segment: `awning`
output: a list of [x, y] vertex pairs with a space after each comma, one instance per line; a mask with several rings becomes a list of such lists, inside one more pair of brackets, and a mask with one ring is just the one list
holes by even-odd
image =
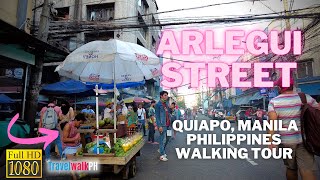
[[3, 94], [0, 94], [0, 104], [7, 104], [14, 103], [14, 100], [7, 96]]
[[225, 99], [223, 102], [223, 107], [227, 108], [231, 108], [232, 106], [232, 101], [229, 99]]
[[249, 100], [251, 101], [252, 100], [258, 100], [263, 98], [263, 96], [259, 93], [261, 92], [256, 92], [252, 97], [251, 96]]
[[249, 103], [250, 99], [251, 96], [245, 96], [241, 97], [237, 98], [237, 99], [234, 105], [238, 105], [247, 104]]
[[58, 83], [49, 84], [43, 87], [42, 89], [42, 93], [49, 94], [74, 94], [84, 92], [91, 90], [92, 92], [92, 89], [88, 87], [83, 83], [79, 81], [71, 80], [66, 80], [68, 81], [56, 82]]
[[315, 83], [301, 84], [297, 86], [301, 89], [301, 92], [314, 96], [316, 95], [320, 95], [320, 82], [316, 82], [318, 83]]

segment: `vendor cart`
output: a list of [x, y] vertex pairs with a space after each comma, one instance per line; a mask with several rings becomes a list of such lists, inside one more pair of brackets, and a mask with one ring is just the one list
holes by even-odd
[[116, 174], [122, 173], [123, 179], [128, 179], [135, 176], [137, 172], [137, 165], [136, 157], [140, 155], [140, 151], [142, 147], [143, 147], [145, 143], [143, 139], [143, 138], [128, 151], [125, 156], [121, 157], [115, 157], [115, 153], [105, 154], [92, 154], [86, 153], [84, 149], [85, 145], [85, 134], [92, 133], [100, 134], [104, 133], [108, 133], [110, 135], [111, 145], [113, 146], [114, 143], [112, 138], [113, 134], [118, 130], [114, 129], [101, 129], [97, 130], [91, 129], [79, 129], [78, 131], [81, 135], [81, 140], [83, 147], [84, 152], [82, 156], [77, 156], [76, 158], [77, 160], [86, 159], [90, 158], [91, 161], [96, 161], [100, 164], [101, 172], [112, 172]]

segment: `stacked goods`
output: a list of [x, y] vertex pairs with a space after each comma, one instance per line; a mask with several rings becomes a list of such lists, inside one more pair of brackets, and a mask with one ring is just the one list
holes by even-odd
[[83, 151], [82, 148], [78, 148], [76, 154], [78, 156], [82, 156], [83, 155]]
[[142, 134], [139, 133], [132, 136], [131, 137], [122, 139], [123, 138], [118, 138], [116, 143], [114, 147], [115, 152], [116, 154], [116, 156], [125, 156], [127, 152], [139, 142], [142, 138], [143, 137]]
[[85, 113], [86, 119], [87, 117], [88, 122], [94, 122], [95, 120], [95, 114], [89, 114]]
[[114, 146], [115, 154], [115, 156], [120, 157], [125, 155], [125, 153], [122, 147], [122, 146], [124, 142], [125, 141], [121, 138], [117, 139], [117, 141]]
[[105, 126], [112, 125], [113, 127], [114, 123], [114, 120], [110, 118], [105, 118], [103, 121], [105, 122]]
[[[114, 127], [114, 123], [113, 119], [108, 118], [104, 118], [106, 119], [100, 120], [98, 121], [99, 127], [100, 129], [107, 128], [112, 128]], [[96, 123], [95, 121], [90, 123], [92, 125], [90, 126], [96, 127]]]
[[[99, 154], [107, 154], [111, 153], [111, 150], [103, 140], [100, 140], [99, 143]], [[95, 142], [91, 142], [87, 144], [86, 143], [85, 149], [86, 147], [87, 152], [91, 154], [97, 154], [97, 143]]]

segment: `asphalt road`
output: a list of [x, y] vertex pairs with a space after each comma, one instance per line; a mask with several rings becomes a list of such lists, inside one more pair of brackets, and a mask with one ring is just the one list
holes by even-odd
[[[196, 147], [200, 149], [205, 148], [245, 148], [249, 149], [253, 147], [265, 147], [258, 145], [248, 145], [243, 143], [239, 145], [235, 143], [231, 143], [231, 145], [217, 145], [213, 146], [197, 145], [187, 145], [186, 140], [187, 132], [182, 133], [178, 133], [176, 139], [171, 141], [167, 147], [167, 153], [169, 161], [165, 162], [159, 161], [158, 145], [146, 144], [141, 151], [141, 156], [137, 158], [138, 171], [136, 176], [131, 179], [144, 180], [161, 180], [190, 179], [190, 180], [197, 179], [197, 180], [204, 179], [233, 180], [281, 180], [286, 179], [285, 174], [285, 167], [282, 160], [270, 159], [263, 159], [260, 155], [258, 159], [253, 159], [253, 154], [250, 150], [248, 159], [225, 159], [221, 160], [213, 159], [192, 160], [178, 159], [175, 150], [175, 148], [189, 147], [194, 148]], [[100, 179], [111, 180], [123, 179], [121, 175], [116, 175], [109, 173], [102, 174]], [[223, 133], [226, 134], [230, 132], [223, 132], [220, 128], [215, 131], [219, 138]], [[238, 132], [235, 129], [234, 134], [241, 133], [245, 134], [247, 133], [256, 134], [264, 132]], [[209, 120], [207, 117], [201, 115], [197, 118]], [[233, 127], [237, 127], [235, 123], [231, 123]]]
[[[232, 143], [229, 145], [197, 145], [194, 143], [188, 146], [186, 141], [187, 133], [193, 133], [198, 134], [203, 133], [207, 134], [211, 132], [184, 132], [182, 133], [177, 133], [176, 139], [170, 141], [166, 149], [169, 161], [165, 162], [159, 161], [159, 154], [157, 151], [160, 145], [145, 144], [141, 151], [141, 156], [137, 157], [137, 174], [132, 180], [174, 180], [178, 179], [195, 180], [209, 179], [218, 180], [285, 180], [285, 167], [282, 160], [270, 159], [263, 159], [260, 155], [258, 159], [253, 159], [253, 153], [249, 150], [253, 147], [265, 147], [258, 145], [248, 145], [244, 142], [239, 145]], [[206, 148], [210, 150], [212, 148], [244, 148], [249, 149], [248, 158], [244, 159], [193, 159], [178, 159], [175, 148]], [[102, 173], [94, 178], [102, 180], [118, 180], [122, 179], [122, 174]], [[43, 179], [48, 179], [46, 180], [70, 179], [70, 176], [64, 176], [58, 175], [48, 177], [44, 172]], [[265, 133], [256, 131], [252, 132], [238, 132], [236, 123], [232, 123], [232, 127], [235, 127], [234, 135], [239, 133], [244, 134], [262, 134]], [[222, 134], [227, 134], [232, 132], [225, 132], [218, 128], [212, 132], [220, 139]], [[203, 120], [201, 119], [210, 120], [206, 117], [201, 115], [197, 118]], [[156, 132], [156, 139], [160, 138], [158, 132]], [[4, 172], [5, 167], [1, 166], [1, 172]], [[320, 167], [319, 159], [317, 156], [318, 167]], [[320, 180], [320, 176], [318, 174], [318, 180]]]

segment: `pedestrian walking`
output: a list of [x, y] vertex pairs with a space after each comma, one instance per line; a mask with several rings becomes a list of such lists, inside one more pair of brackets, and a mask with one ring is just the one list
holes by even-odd
[[[268, 116], [270, 121], [281, 119], [283, 124], [288, 124], [291, 120], [295, 121], [298, 127], [299, 131], [283, 131], [279, 132], [281, 140], [281, 144], [278, 146], [283, 147], [290, 148], [293, 150], [292, 155], [293, 159], [284, 159], [284, 163], [286, 166], [286, 176], [288, 180], [298, 180], [298, 170], [299, 170], [302, 180], [316, 180], [316, 173], [317, 167], [314, 155], [307, 151], [303, 143], [301, 132], [300, 119], [301, 111], [301, 107], [302, 103], [298, 93], [293, 90], [293, 86], [294, 82], [293, 79], [290, 79], [290, 87], [282, 87], [282, 78], [278, 78], [280, 79], [274, 83], [279, 89], [280, 95], [274, 98], [269, 102], [268, 109]], [[306, 95], [307, 102], [311, 107], [319, 108], [318, 104], [310, 95]], [[274, 131], [267, 131], [271, 135], [270, 138], [274, 133]], [[271, 144], [268, 148], [275, 148], [275, 145]]]
[[[179, 119], [179, 115], [178, 110], [176, 107], [176, 103], [174, 102], [172, 102], [170, 106], [170, 122], [171, 120], [170, 125], [171, 130], [172, 128], [172, 124], [174, 121]], [[176, 131], [174, 131], [173, 135], [173, 139], [175, 139], [176, 135]]]
[[140, 125], [139, 129], [141, 130], [141, 128], [142, 128], [144, 136], [146, 136], [145, 122], [146, 118], [146, 111], [143, 107], [143, 105], [141, 102], [138, 106], [137, 115], [138, 113], [138, 117], [139, 127]]
[[[58, 116], [61, 112], [61, 108], [57, 106], [56, 105], [57, 100], [51, 100], [47, 107], [43, 107], [40, 113], [41, 114], [39, 124], [38, 131], [38, 135], [42, 135], [39, 132], [39, 128], [43, 128], [60, 131], [59, 123], [58, 120]], [[60, 136], [60, 132], [57, 137], [54, 141], [55, 145], [57, 146], [58, 152], [61, 158], [62, 152], [62, 144]], [[45, 152], [45, 160], [48, 161], [50, 160], [51, 156], [51, 144], [53, 143], [51, 143], [46, 147]]]
[[168, 160], [167, 157], [165, 150], [165, 146], [167, 130], [167, 126], [170, 126], [170, 121], [169, 112], [168, 101], [167, 103], [168, 97], [168, 92], [166, 91], [161, 91], [160, 94], [160, 99], [155, 106], [155, 109], [156, 123], [160, 134], [159, 143], [160, 160], [162, 161], [166, 161]]

